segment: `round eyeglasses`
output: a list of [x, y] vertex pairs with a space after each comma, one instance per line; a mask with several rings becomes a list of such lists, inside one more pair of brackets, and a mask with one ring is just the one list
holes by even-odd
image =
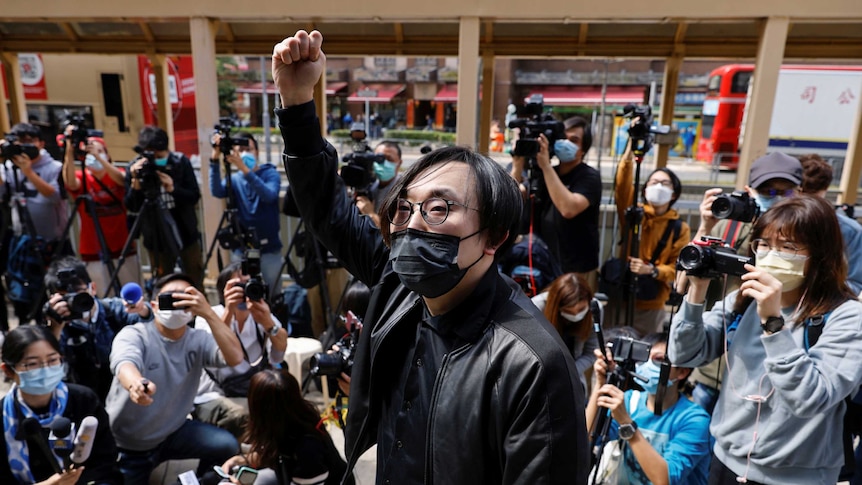
[[439, 225], [445, 222], [450, 212], [451, 206], [459, 206], [468, 209], [477, 210], [461, 203], [437, 197], [433, 197], [417, 203], [413, 203], [403, 198], [398, 198], [392, 207], [389, 212], [389, 219], [392, 224], [396, 226], [402, 226], [408, 223], [414, 212], [414, 207], [418, 207], [419, 212], [426, 223], [430, 225]]
[[46, 367], [53, 367], [61, 365], [63, 362], [62, 356], [55, 354], [56, 355], [49, 356], [46, 361], [40, 361], [37, 359], [29, 359], [18, 364], [17, 365], [18, 370], [24, 372]]
[[797, 256], [798, 252], [804, 249], [791, 241], [780, 242], [778, 246], [772, 246], [766, 239], [756, 239], [750, 242], [752, 250], [758, 258], [765, 257], [770, 250], [774, 250], [781, 259], [792, 260]]

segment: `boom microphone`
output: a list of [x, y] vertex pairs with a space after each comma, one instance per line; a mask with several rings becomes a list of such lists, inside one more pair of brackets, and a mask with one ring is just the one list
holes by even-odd
[[49, 447], [47, 442], [43, 434], [41, 425], [37, 419], [32, 417], [28, 417], [23, 420], [21, 425], [26, 437], [27, 441], [35, 444], [39, 451], [43, 456], [44, 460], [51, 465], [53, 471], [59, 475], [63, 470]]
[[92, 416], [87, 416], [81, 421], [80, 428], [74, 440], [74, 448], [71, 455], [71, 461], [76, 464], [83, 464], [90, 456], [98, 427], [98, 421], [96, 417]]

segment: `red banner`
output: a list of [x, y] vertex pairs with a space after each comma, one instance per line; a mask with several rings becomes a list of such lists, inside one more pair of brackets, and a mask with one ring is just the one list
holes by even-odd
[[[173, 119], [175, 149], [189, 156], [198, 152], [198, 146], [195, 104], [195, 86], [193, 72], [193, 65], [191, 56], [172, 56], [167, 58], [169, 73], [169, 90]], [[144, 122], [149, 125], [158, 125], [158, 101], [156, 91], [155, 73], [147, 56], [139, 55], [138, 60]]]
[[[36, 53], [18, 53], [18, 60], [21, 77], [22, 87], [24, 94], [25, 100], [48, 100], [45, 78], [44, 66], [41, 55]], [[4, 79], [6, 79], [4, 67], [0, 63], [0, 81], [4, 90], [5, 98], [9, 98], [9, 91]]]

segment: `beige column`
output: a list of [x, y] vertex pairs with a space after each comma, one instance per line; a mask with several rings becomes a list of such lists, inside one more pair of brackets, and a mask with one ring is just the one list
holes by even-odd
[[16, 53], [8, 52], [3, 52], [0, 58], [2, 62], [5, 75], [5, 83], [8, 91], [9, 111], [7, 116], [5, 95], [0, 92], [0, 101], [2, 101], [2, 107], [0, 115], [0, 128], [2, 128], [4, 133], [9, 131], [12, 125], [28, 120], [22, 82], [21, 81], [19, 61]]
[[853, 127], [848, 144], [846, 156], [844, 163], [839, 187], [840, 191], [838, 198], [838, 203], [856, 204], [858, 196], [858, 190], [860, 178], [860, 172], [862, 172], [862, 138], [862, 103], [857, 104], [857, 111]]
[[[682, 55], [674, 55], [666, 59], [662, 90], [661, 109], [659, 117], [659, 124], [668, 126], [672, 125], [675, 106], [675, 98], [678, 87], [679, 72], [683, 61]], [[666, 167], [671, 146], [666, 144], [662, 144], [657, 146], [656, 168]]]
[[769, 132], [779, 72], [782, 63], [789, 26], [789, 19], [785, 17], [771, 17], [763, 22], [758, 46], [756, 62], [743, 129], [743, 137], [737, 172], [736, 188], [741, 190], [747, 182], [750, 166], [753, 161], [767, 152]]
[[493, 54], [489, 52], [482, 57], [482, 91], [480, 121], [478, 144], [478, 151], [483, 154], [487, 155], [489, 151], [491, 120], [493, 116], [494, 101], [493, 97], [494, 93], [495, 60]]
[[[198, 151], [201, 162], [200, 176], [203, 187], [201, 201], [204, 217], [203, 223], [204, 242], [208, 245], [216, 233], [220, 219], [225, 207], [224, 202], [213, 197], [209, 188], [209, 160], [211, 153], [211, 139], [213, 127], [218, 121], [219, 113], [215, 52], [216, 23], [211, 19], [200, 17], [190, 18], [191, 46], [196, 93], [196, 113], [198, 137]], [[208, 278], [216, 278], [218, 273], [217, 261], [214, 254], [206, 269]]]
[[321, 129], [321, 134], [326, 138], [327, 130], [326, 116], [328, 107], [327, 108], [326, 85], [326, 71], [324, 65], [324, 69], [320, 79], [314, 87], [314, 93], [313, 93], [315, 105]]
[[[175, 151], [175, 145], [172, 108], [170, 99], [169, 76], [170, 76], [169, 63], [166, 55], [160, 54], [150, 54], [149, 58], [155, 78], [157, 104], [158, 126], [164, 130], [169, 135], [169, 150]], [[175, 89], [180, 89], [179, 84]]]
[[460, 19], [459, 34], [458, 98], [457, 109], [457, 121], [456, 144], [464, 146], [476, 147], [477, 92], [479, 60], [479, 48], [480, 26], [479, 17], [464, 17]]

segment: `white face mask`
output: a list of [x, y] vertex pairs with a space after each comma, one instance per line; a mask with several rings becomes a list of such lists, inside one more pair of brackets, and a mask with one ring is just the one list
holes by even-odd
[[782, 283], [782, 292], [787, 292], [798, 288], [802, 285], [805, 276], [804, 269], [808, 256], [800, 255], [797, 254], [783, 257], [779, 256], [776, 251], [771, 250], [767, 252], [759, 250], [756, 254], [756, 267], [765, 271], [777, 279]]
[[160, 323], [165, 327], [172, 330], [181, 328], [189, 322], [192, 318], [192, 314], [185, 310], [157, 310], [157, 316]]
[[668, 204], [671, 200], [673, 193], [672, 189], [659, 184], [646, 186], [645, 197], [648, 202], [654, 206], [658, 206]]
[[582, 321], [586, 315], [589, 309], [588, 305], [581, 311], [576, 314], [564, 313], [566, 312], [560, 312], [560, 317], [570, 322], [575, 323]]

